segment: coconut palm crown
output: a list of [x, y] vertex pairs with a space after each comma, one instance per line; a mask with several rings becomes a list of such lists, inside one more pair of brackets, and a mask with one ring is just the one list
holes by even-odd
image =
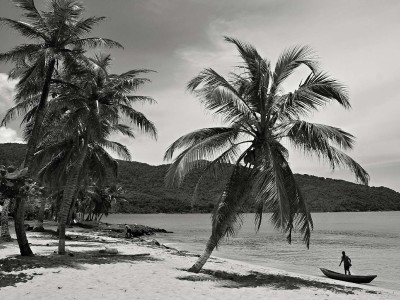
[[[304, 242], [309, 246], [313, 222], [305, 201], [288, 162], [289, 152], [282, 142], [287, 141], [294, 147], [328, 162], [332, 169], [343, 166], [353, 172], [357, 180], [368, 185], [369, 177], [364, 168], [342, 151], [353, 148], [354, 136], [336, 127], [308, 122], [304, 120], [309, 114], [331, 101], [335, 101], [345, 108], [350, 108], [349, 97], [346, 89], [341, 83], [318, 70], [318, 64], [310, 47], [295, 47], [285, 50], [278, 59], [274, 70], [268, 59], [262, 58], [254, 47], [233, 38], [225, 37], [226, 41], [235, 45], [243, 62], [236, 73], [230, 73], [228, 80], [211, 68], [205, 69], [189, 82], [187, 88], [196, 95], [206, 108], [221, 118], [228, 126], [201, 129], [185, 135], [176, 140], [167, 150], [164, 159], [171, 160], [177, 150], [181, 151], [175, 158], [166, 175], [166, 184], [171, 185], [179, 185], [188, 173], [194, 169], [202, 169], [203, 173], [198, 183], [208, 175], [228, 180], [213, 213], [212, 232], [203, 255], [190, 270], [196, 272], [200, 270], [222, 237], [235, 234], [241, 223], [240, 213], [242, 206], [252, 201], [256, 208], [256, 224], [259, 229], [264, 211], [271, 211], [271, 220], [275, 228], [285, 232], [290, 243], [292, 230], [297, 230], [302, 234]], [[284, 92], [283, 85], [285, 80], [302, 66], [309, 70], [309, 74], [301, 84], [293, 92]]]
[[[40, 129], [43, 119], [47, 100], [54, 71], [63, 63], [63, 68], [68, 69], [70, 61], [81, 60], [86, 61], [84, 54], [86, 47], [92, 48], [100, 46], [115, 47], [123, 47], [118, 43], [109, 39], [94, 37], [86, 37], [93, 27], [106, 18], [104, 17], [96, 17], [82, 18], [84, 7], [80, 2], [73, 0], [52, 0], [47, 3], [48, 11], [40, 11], [36, 8], [34, 0], [11, 0], [15, 5], [24, 11], [25, 21], [19, 21], [1, 17], [0, 24], [9, 26], [26, 38], [34, 41], [32, 43], [19, 45], [9, 51], [0, 54], [0, 62], [13, 62], [14, 66], [10, 73], [10, 78], [19, 79], [16, 87], [17, 91], [15, 98], [17, 104], [22, 101], [38, 102], [34, 115], [35, 123], [32, 138], [28, 143], [28, 151], [24, 167], [30, 167], [35, 150]], [[8, 114], [1, 124], [5, 125], [12, 118], [13, 114]]]

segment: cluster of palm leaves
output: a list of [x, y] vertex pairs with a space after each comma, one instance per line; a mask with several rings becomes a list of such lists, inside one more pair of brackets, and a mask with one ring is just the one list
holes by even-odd
[[[204, 253], [190, 270], [198, 272], [223, 237], [235, 234], [240, 227], [242, 207], [250, 203], [256, 208], [255, 221], [259, 229], [264, 212], [270, 212], [273, 225], [287, 234], [287, 238], [290, 243], [293, 230], [298, 230], [303, 236], [304, 241], [308, 248], [313, 222], [304, 198], [292, 172], [288, 159], [289, 151], [284, 145], [285, 140], [296, 148], [329, 162], [332, 168], [341, 167], [349, 168], [362, 183], [368, 184], [368, 174], [360, 165], [342, 151], [352, 148], [354, 140], [352, 135], [338, 128], [326, 125], [307, 122], [304, 118], [317, 109], [332, 101], [336, 101], [345, 108], [350, 107], [347, 91], [343, 85], [318, 69], [318, 65], [310, 48], [306, 47], [294, 47], [283, 52], [278, 59], [274, 70], [268, 60], [262, 57], [253, 46], [227, 36], [226, 41], [235, 45], [244, 63], [226, 79], [211, 68], [205, 69], [188, 83], [188, 89], [196, 95], [207, 109], [220, 116], [227, 126], [201, 129], [182, 136], [171, 145], [166, 152], [165, 159], [171, 159], [177, 150], [182, 150], [172, 164], [166, 177], [167, 183], [171, 185], [179, 185], [190, 171], [200, 168], [203, 172], [198, 184], [208, 175], [225, 179], [227, 183], [213, 214], [212, 221], [212, 233]], [[310, 74], [293, 92], [284, 92], [284, 81], [301, 66], [308, 68]]]
[[112, 208], [118, 205], [119, 203], [127, 201], [123, 194], [123, 189], [118, 185], [114, 184], [112, 185], [103, 187], [98, 185], [93, 185], [81, 190], [79, 195], [77, 199], [76, 207], [76, 211], [80, 216], [80, 218], [89, 221], [100, 221], [103, 216], [108, 216]]
[[[129, 137], [134, 137], [132, 126], [156, 138], [157, 133], [154, 124], [133, 107], [139, 102], [154, 103], [151, 97], [132, 95], [138, 88], [150, 80], [142, 76], [151, 71], [143, 69], [132, 70], [121, 74], [113, 74], [109, 72], [111, 60], [110, 55], [100, 54], [88, 58], [86, 50], [102, 46], [123, 48], [120, 44], [109, 39], [85, 36], [105, 17], [82, 18], [83, 7], [79, 2], [72, 0], [52, 0], [48, 2], [48, 10], [43, 12], [38, 11], [33, 0], [13, 0], [14, 4], [24, 10], [25, 21], [17, 21], [0, 17], [0, 22], [13, 28], [25, 37], [36, 40], [37, 43], [20, 45], [5, 53], [0, 54], [0, 61], [11, 62], [15, 64], [10, 73], [10, 78], [18, 79], [17, 90], [15, 98], [16, 105], [8, 111], [2, 122], [2, 126], [17, 116], [23, 116], [22, 123], [25, 129], [25, 138], [28, 143], [24, 165], [28, 170], [28, 175], [35, 178], [52, 189], [63, 192], [58, 216], [60, 237], [59, 254], [65, 253], [65, 225], [79, 191], [87, 185], [104, 186], [106, 179], [117, 174], [117, 163], [107, 150], [117, 153], [121, 158], [130, 159], [130, 153], [124, 145], [110, 140], [111, 134], [122, 134]], [[15, 226], [22, 255], [32, 255], [23, 227], [23, 200], [16, 208]]]

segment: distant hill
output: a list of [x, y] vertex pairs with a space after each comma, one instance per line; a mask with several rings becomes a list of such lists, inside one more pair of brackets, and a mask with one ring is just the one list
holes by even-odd
[[[164, 184], [164, 177], [169, 165], [152, 166], [143, 163], [120, 161], [119, 176], [118, 181], [124, 189], [128, 203], [121, 204], [118, 208], [118, 212], [129, 213], [180, 213], [191, 212], [191, 203], [193, 191], [200, 173], [195, 172], [188, 177], [180, 188], [166, 188]], [[322, 211], [383, 211], [400, 210], [400, 193], [384, 187], [368, 187], [341, 180], [296, 174], [295, 176], [301, 188], [311, 210], [315, 212]], [[216, 200], [224, 185], [223, 181], [210, 180], [206, 180], [199, 190], [198, 200], [195, 204], [193, 211], [198, 212], [210, 212], [213, 208]], [[22, 144], [0, 144], [0, 164], [8, 165], [12, 164], [17, 166], [21, 163], [24, 156], [26, 146]]]

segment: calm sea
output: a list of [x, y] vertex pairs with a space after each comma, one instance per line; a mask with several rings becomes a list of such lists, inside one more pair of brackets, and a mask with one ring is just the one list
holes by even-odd
[[[259, 232], [255, 232], [253, 213], [244, 215], [244, 223], [237, 237], [225, 241], [213, 255], [218, 257], [233, 259], [259, 265], [277, 268], [293, 272], [318, 276], [322, 276], [318, 268], [322, 267], [336, 271], [342, 272], [343, 268], [339, 266], [342, 250], [352, 259], [352, 273], [361, 275], [374, 274], [379, 275], [371, 284], [379, 287], [400, 290], [400, 212], [359, 212], [355, 213], [313, 213], [314, 229], [309, 251], [302, 242], [299, 236], [295, 237], [291, 245], [286, 242], [285, 236], [278, 232], [274, 231], [266, 215]], [[115, 214], [101, 220], [110, 223], [134, 223], [163, 228], [174, 233], [170, 234], [159, 234], [154, 238], [169, 246], [198, 253], [202, 252], [210, 233], [211, 227], [210, 214]]]

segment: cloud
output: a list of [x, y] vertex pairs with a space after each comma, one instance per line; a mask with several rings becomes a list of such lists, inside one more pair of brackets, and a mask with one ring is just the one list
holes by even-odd
[[14, 99], [16, 81], [14, 80], [8, 80], [8, 75], [3, 73], [0, 73], [0, 118], [2, 118], [7, 110], [12, 107], [13, 103], [13, 97]]
[[4, 127], [0, 127], [0, 143], [24, 143], [24, 141], [19, 137], [18, 136], [16, 131], [10, 128]]

